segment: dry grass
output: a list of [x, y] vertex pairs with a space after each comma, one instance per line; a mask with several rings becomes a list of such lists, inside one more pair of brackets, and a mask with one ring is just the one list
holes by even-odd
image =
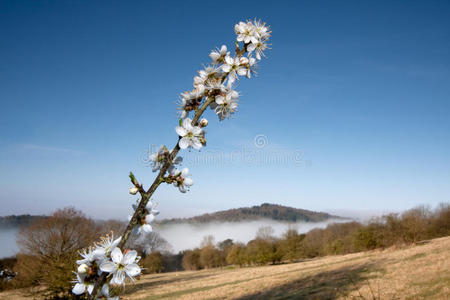
[[235, 269], [221, 269], [172, 273], [145, 276], [134, 286], [129, 289], [125, 299], [316, 299], [450, 299], [450, 237], [432, 240], [429, 244], [398, 249], [379, 250], [340, 256], [331, 256], [293, 264]]
[[[124, 299], [290, 299], [450, 299], [450, 237], [433, 240], [423, 245], [400, 248], [392, 248], [382, 251], [378, 250], [340, 256], [332, 256], [291, 264], [245, 268], [230, 268], [196, 271], [176, 272], [143, 276], [135, 285], [128, 288]], [[21, 299], [19, 291], [0, 294], [0, 299]]]

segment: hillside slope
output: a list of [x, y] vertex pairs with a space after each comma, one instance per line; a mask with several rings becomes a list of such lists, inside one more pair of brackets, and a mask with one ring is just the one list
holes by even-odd
[[339, 256], [332, 256], [291, 264], [231, 269], [219, 269], [147, 275], [128, 289], [128, 295], [123, 299], [242, 299], [407, 299], [450, 299], [450, 236], [434, 240], [424, 245], [395, 249], [379, 250]]
[[[433, 240], [426, 244], [395, 249], [377, 250], [340, 256], [331, 256], [290, 264], [257, 267], [214, 269], [209, 270], [176, 272], [146, 275], [134, 285], [129, 285], [123, 299], [186, 299], [198, 300], [205, 299], [237, 299], [241, 300], [260, 299], [450, 299], [450, 236]], [[28, 299], [24, 290], [14, 290], [0, 293], [0, 299], [22, 300]]]
[[327, 213], [317, 212], [274, 204], [265, 203], [259, 206], [236, 208], [202, 215], [189, 218], [182, 218], [168, 219], [160, 221], [159, 224], [184, 223], [198, 223], [221, 222], [233, 222], [257, 220], [264, 218], [273, 220], [294, 222], [298, 221], [309, 222], [319, 222], [327, 220], [331, 218], [340, 218]]

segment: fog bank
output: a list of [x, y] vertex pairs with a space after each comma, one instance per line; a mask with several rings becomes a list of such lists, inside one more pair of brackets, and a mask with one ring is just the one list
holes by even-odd
[[18, 247], [16, 243], [16, 235], [17, 229], [7, 229], [3, 230], [0, 230], [0, 258], [8, 257], [13, 256], [18, 252]]
[[[256, 233], [259, 228], [265, 226], [271, 226], [274, 230], [274, 235], [278, 237], [282, 235], [288, 228], [293, 228], [301, 233], [305, 233], [314, 228], [324, 228], [329, 224], [335, 222], [347, 222], [350, 220], [337, 219], [339, 220], [329, 220], [324, 222], [310, 223], [301, 222], [293, 223], [282, 222], [271, 220], [263, 220], [240, 222], [208, 223], [210, 224], [184, 224], [154, 225], [154, 230], [170, 243], [172, 249], [176, 254], [180, 251], [197, 247], [200, 245], [204, 236], [209, 235], [214, 236], [216, 243], [229, 238], [236, 242], [241, 242], [246, 243], [255, 238]], [[16, 235], [17, 229], [7, 229], [5, 230], [0, 230], [0, 258], [12, 256], [18, 252], [18, 247], [16, 243]]]
[[154, 230], [170, 243], [175, 253], [182, 250], [191, 249], [199, 246], [204, 236], [209, 235], [214, 236], [216, 243], [229, 238], [236, 242], [241, 242], [246, 243], [255, 238], [256, 233], [259, 228], [265, 226], [271, 226], [274, 230], [275, 236], [279, 237], [289, 228], [293, 228], [301, 233], [305, 233], [314, 228], [325, 228], [328, 224], [338, 222], [347, 222], [350, 220], [334, 219], [328, 221], [312, 223], [299, 222], [295, 223], [279, 222], [271, 220], [262, 220], [242, 222], [230, 222], [202, 224], [179, 224], [155, 225]]

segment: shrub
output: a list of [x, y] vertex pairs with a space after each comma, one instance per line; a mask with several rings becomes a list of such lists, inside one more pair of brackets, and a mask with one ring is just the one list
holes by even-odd
[[222, 260], [222, 256], [219, 250], [213, 245], [207, 245], [200, 250], [200, 258], [199, 256], [200, 263], [202, 268], [212, 268], [221, 266], [225, 263]]
[[238, 243], [233, 245], [228, 254], [226, 258], [226, 262], [229, 264], [233, 264], [237, 265], [242, 266], [244, 265], [246, 261], [245, 254], [245, 245], [240, 243]]
[[185, 270], [197, 270], [201, 269], [200, 256], [200, 249], [197, 248], [197, 249], [185, 251], [182, 261], [182, 265]]
[[160, 252], [156, 251], [149, 254], [143, 259], [142, 264], [144, 268], [144, 272], [148, 274], [153, 273], [159, 273], [163, 272], [164, 268], [164, 260], [163, 256]]

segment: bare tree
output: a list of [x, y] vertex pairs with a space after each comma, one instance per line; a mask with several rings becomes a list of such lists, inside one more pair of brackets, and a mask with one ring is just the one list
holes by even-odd
[[270, 226], [263, 226], [259, 228], [256, 233], [256, 238], [259, 239], [265, 240], [269, 240], [274, 238], [274, 229]]
[[69, 207], [58, 210], [50, 217], [35, 221], [28, 226], [21, 229], [17, 235], [20, 252], [18, 259], [17, 270], [19, 274], [17, 279], [26, 281], [32, 284], [43, 284], [46, 288], [45, 293], [47, 298], [59, 296], [70, 297], [71, 285], [73, 278], [72, 272], [75, 267], [75, 261], [78, 257], [78, 250], [88, 246], [96, 239], [100, 231], [93, 220], [89, 219], [81, 212]]

